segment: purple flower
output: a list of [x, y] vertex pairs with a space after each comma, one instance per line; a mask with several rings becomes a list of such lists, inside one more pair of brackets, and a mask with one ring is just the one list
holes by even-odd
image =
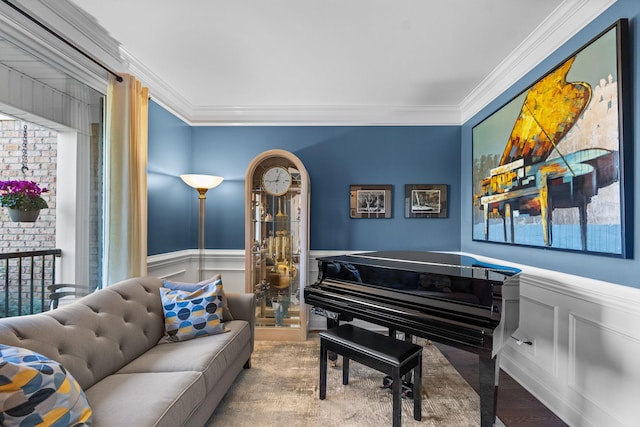
[[0, 181], [0, 205], [5, 206], [9, 208], [27, 211], [48, 208], [46, 201], [40, 195], [49, 191], [47, 188], [41, 188], [38, 184], [33, 181], [21, 180], [9, 180], [7, 181]]
[[2, 191], [6, 194], [14, 194], [21, 193], [31, 195], [40, 196], [43, 192], [48, 192], [48, 188], [40, 188], [38, 184], [34, 181], [18, 180], [11, 180], [7, 181], [0, 181], [0, 191]]

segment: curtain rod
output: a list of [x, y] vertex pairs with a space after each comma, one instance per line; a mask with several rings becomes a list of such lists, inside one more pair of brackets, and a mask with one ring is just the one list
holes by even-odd
[[19, 13], [64, 43], [93, 62], [94, 63], [115, 77], [118, 82], [122, 82], [123, 78], [115, 72], [110, 69], [88, 53], [45, 25], [41, 22], [14, 4], [7, 0], [1, 0], [6, 4]]

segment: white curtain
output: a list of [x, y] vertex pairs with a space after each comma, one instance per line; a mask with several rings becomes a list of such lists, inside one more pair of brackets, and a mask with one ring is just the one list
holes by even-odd
[[147, 179], [146, 175], [148, 128], [148, 89], [144, 87], [132, 76], [124, 74], [122, 82], [117, 82], [114, 77], [110, 77], [107, 95], [105, 124], [106, 130], [105, 181], [105, 203], [104, 207], [105, 237], [103, 264], [103, 285], [106, 286], [131, 277], [143, 276], [147, 274]]

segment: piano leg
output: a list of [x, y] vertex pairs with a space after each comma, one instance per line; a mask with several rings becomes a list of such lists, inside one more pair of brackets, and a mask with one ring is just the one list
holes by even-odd
[[503, 224], [503, 241], [506, 242], [507, 242], [507, 209], [508, 205], [506, 205], [503, 212], [502, 216]]
[[488, 240], [489, 236], [489, 211], [488, 213], [489, 208], [489, 204], [485, 203], [484, 205], [483, 203], [483, 209], [484, 225], [483, 223], [484, 229], [484, 240]]
[[513, 214], [511, 210], [511, 204], [507, 203], [505, 207], [505, 216], [508, 216], [510, 225], [510, 242], [514, 244], [514, 221]]
[[479, 359], [480, 407], [481, 421], [481, 427], [489, 427], [494, 426], [495, 422], [497, 405], [498, 384], [499, 378], [499, 356], [491, 358], [480, 356]]
[[[408, 372], [407, 372], [403, 378], [403, 384], [407, 386], [408, 388], [412, 389], [413, 387], [413, 370], [412, 370]], [[413, 343], [413, 337], [412, 335], [405, 332], [404, 334], [404, 338], [405, 342]]]
[[543, 173], [540, 179], [540, 187], [539, 192], [541, 223], [542, 224], [543, 238], [545, 246], [552, 246], [552, 237], [551, 233], [552, 229], [551, 225], [552, 217], [552, 211], [551, 202], [549, 196], [549, 192], [547, 179], [547, 175]]
[[319, 399], [323, 401], [326, 397], [326, 390], [327, 368], [327, 351], [325, 342], [321, 339], [320, 346], [320, 374], [319, 395]]
[[[337, 365], [337, 360], [338, 356], [335, 352], [331, 351], [328, 351], [328, 358], [332, 367], [336, 367]], [[326, 317], [326, 321], [327, 325], [327, 329], [331, 329], [331, 328], [339, 326], [339, 320]]]
[[586, 251], [587, 247], [587, 225], [588, 221], [587, 216], [587, 202], [585, 199], [579, 206], [579, 217], [581, 237], [581, 249]]

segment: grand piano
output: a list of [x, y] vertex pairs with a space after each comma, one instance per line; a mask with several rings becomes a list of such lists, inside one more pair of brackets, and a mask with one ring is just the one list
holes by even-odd
[[481, 426], [493, 426], [495, 421], [500, 351], [519, 325], [519, 269], [480, 262], [469, 256], [432, 252], [400, 251], [382, 251], [318, 258], [319, 274], [318, 280], [304, 289], [305, 303], [313, 307], [312, 311], [327, 317], [327, 328], [337, 326], [339, 322], [360, 319], [389, 329], [390, 336], [403, 331], [406, 337], [417, 336], [479, 354]]

